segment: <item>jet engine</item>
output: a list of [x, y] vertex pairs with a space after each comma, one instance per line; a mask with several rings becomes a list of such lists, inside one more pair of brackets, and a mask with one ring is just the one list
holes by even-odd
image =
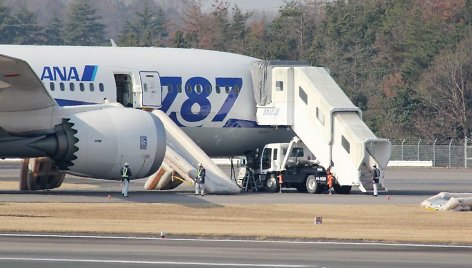
[[69, 161], [68, 172], [76, 175], [113, 180], [121, 180], [120, 170], [125, 163], [129, 163], [132, 174], [132, 179], [147, 177], [156, 172], [162, 163], [166, 149], [166, 133], [163, 125], [159, 119], [150, 113], [140, 110], [125, 108], [107, 108], [107, 109], [84, 112], [71, 116], [68, 122], [75, 133], [69, 140], [69, 145], [73, 144], [76, 149]]
[[[62, 123], [55, 126], [54, 133], [46, 135], [25, 137], [9, 136], [0, 140], [0, 157], [34, 158], [45, 157], [51, 159], [54, 163], [46, 163], [41, 170], [46, 170], [55, 176], [58, 170], [80, 176], [111, 180], [121, 180], [120, 170], [124, 163], [128, 163], [132, 173], [131, 179], [148, 177], [159, 169], [164, 157], [166, 149], [166, 133], [162, 122], [151, 113], [134, 109], [113, 107], [77, 113], [62, 119]], [[62, 183], [61, 179], [49, 183], [37, 176], [29, 176], [40, 174], [33, 168], [28, 168], [28, 164], [23, 164], [25, 168], [21, 177], [20, 188], [32, 190], [57, 188]], [[46, 177], [50, 175], [42, 174]]]

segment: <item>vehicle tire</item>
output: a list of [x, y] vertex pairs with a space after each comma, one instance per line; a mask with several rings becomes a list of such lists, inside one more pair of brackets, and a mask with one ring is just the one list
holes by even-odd
[[267, 178], [266, 183], [266, 188], [268, 192], [278, 192], [279, 190], [279, 184], [275, 176], [275, 175], [272, 174]]
[[353, 186], [341, 186], [337, 184], [335, 184], [334, 187], [335, 192], [338, 194], [350, 194], [352, 187]]
[[320, 192], [320, 188], [321, 188], [314, 175], [309, 175], [306, 180], [306, 184], [305, 182], [307, 192], [311, 194], [318, 193]]

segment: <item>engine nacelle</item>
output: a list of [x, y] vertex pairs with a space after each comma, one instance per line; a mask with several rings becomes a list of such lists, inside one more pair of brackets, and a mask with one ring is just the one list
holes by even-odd
[[72, 164], [68, 168], [68, 172], [76, 175], [113, 180], [121, 180], [120, 170], [125, 163], [129, 163], [132, 174], [132, 179], [148, 177], [159, 169], [164, 157], [166, 148], [166, 134], [163, 124], [156, 116], [144, 111], [128, 108], [109, 108], [78, 113], [70, 117], [68, 121], [74, 133], [74, 140], [76, 149], [71, 160]]

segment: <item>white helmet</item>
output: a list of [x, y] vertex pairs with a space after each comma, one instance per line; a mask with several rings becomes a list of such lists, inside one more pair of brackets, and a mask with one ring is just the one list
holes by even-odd
[[125, 162], [124, 166], [129, 166], [129, 163], [127, 162]]
[[202, 163], [199, 163], [198, 166], [201, 167], [203, 166]]

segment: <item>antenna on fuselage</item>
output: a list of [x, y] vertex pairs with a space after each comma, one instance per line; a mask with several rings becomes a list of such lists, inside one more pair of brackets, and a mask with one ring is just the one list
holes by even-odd
[[112, 47], [117, 47], [117, 45], [113, 39], [110, 39], [110, 40]]

